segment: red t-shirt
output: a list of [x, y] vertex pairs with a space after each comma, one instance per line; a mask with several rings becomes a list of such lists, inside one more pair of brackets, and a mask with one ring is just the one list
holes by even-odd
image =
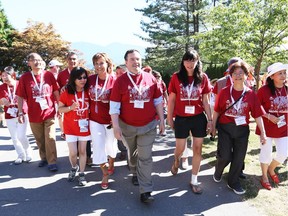
[[[10, 91], [10, 95], [9, 96], [8, 86], [5, 82], [4, 84], [0, 85], [0, 99], [4, 98], [8, 100], [11, 104], [9, 107], [5, 106], [4, 105], [5, 119], [10, 119], [14, 118], [18, 116], [18, 111], [17, 114], [16, 112], [17, 116], [12, 116], [7, 112], [8, 110], [8, 108], [13, 108], [13, 107], [18, 109], [18, 99], [17, 95], [14, 95], [14, 86], [9, 86]], [[26, 114], [27, 112], [27, 104], [25, 100], [23, 100], [23, 113]], [[16, 81], [16, 90], [20, 82]]]
[[[177, 76], [177, 73], [174, 73], [169, 84], [169, 95], [170, 93], [174, 93], [176, 94], [176, 98], [174, 110], [174, 114], [178, 116], [184, 117], [197, 115], [203, 112], [204, 110], [203, 104], [202, 101], [202, 95], [210, 93], [212, 87], [208, 79], [207, 75], [203, 72], [203, 78], [201, 83], [200, 83], [196, 86], [193, 85], [192, 89], [189, 88], [191, 88], [194, 78], [191, 76], [188, 77], [189, 81], [189, 85], [185, 87], [183, 85], [180, 81]], [[190, 98], [189, 95], [189, 91], [191, 90]], [[191, 108], [188, 112], [188, 107], [192, 107]], [[186, 113], [185, 111], [186, 108]]]
[[[154, 105], [154, 99], [161, 97], [162, 94], [158, 85], [156, 79], [151, 73], [142, 72], [137, 75], [130, 75], [136, 85], [138, 89], [141, 89], [142, 94], [140, 95], [137, 90], [132, 83], [126, 73], [120, 76], [115, 82], [110, 98], [111, 101], [119, 102], [121, 103], [120, 114], [120, 119], [129, 125], [136, 126], [143, 126], [149, 123], [155, 119], [156, 115], [156, 109]], [[144, 101], [144, 108], [134, 108], [135, 102], [140, 101]]]
[[[37, 82], [37, 86], [35, 83], [31, 72], [27, 72], [22, 75], [19, 81], [18, 87], [15, 94], [27, 100], [28, 108], [28, 113], [29, 121], [35, 123], [39, 123], [43, 121], [54, 117], [56, 113], [55, 108], [55, 101], [53, 92], [59, 90], [59, 87], [54, 77], [51, 73], [47, 71], [43, 71], [40, 75], [34, 75]], [[43, 98], [47, 101], [48, 108], [42, 111], [40, 104], [36, 101], [39, 97]], [[43, 72], [43, 84], [42, 89], [43, 90], [39, 91], [41, 75]]]
[[[86, 136], [90, 135], [90, 131], [88, 126], [87, 128], [89, 129], [85, 132], [80, 132], [80, 127], [78, 123], [80, 119], [86, 119], [88, 122], [89, 116], [89, 97], [88, 92], [84, 91], [84, 102], [83, 104], [82, 96], [82, 92], [77, 92], [77, 96], [79, 104], [80, 105], [78, 109], [72, 110], [66, 113], [64, 113], [63, 125], [65, 134], [79, 136]], [[67, 88], [66, 90], [62, 92], [60, 96], [60, 100], [64, 105], [70, 107], [73, 103], [73, 101], [77, 101], [74, 94], [68, 94]]]
[[60, 89], [67, 84], [70, 76], [70, 73], [67, 67], [66, 69], [60, 72], [59, 73], [57, 79], [57, 81], [60, 87]]
[[161, 92], [163, 96], [163, 107], [165, 108], [167, 105], [164, 95], [164, 94], [167, 90], [167, 88], [165, 83], [162, 79], [159, 81], [157, 81], [158, 84]]
[[232, 105], [233, 104], [230, 92], [232, 87], [232, 96], [235, 102], [239, 97], [240, 97], [243, 91], [237, 91], [231, 86], [228, 86], [224, 88], [219, 92], [219, 95], [216, 99], [214, 110], [221, 115], [219, 119], [219, 123], [225, 124], [230, 123], [235, 123], [235, 118], [241, 117], [245, 117], [245, 121], [246, 123], [241, 125], [248, 125], [249, 123], [250, 114], [251, 112], [252, 117], [255, 118], [262, 116], [265, 112], [260, 103], [259, 100], [256, 95], [250, 88], [246, 88], [246, 92], [244, 96], [232, 107], [225, 111], [225, 109]]
[[99, 76], [95, 74], [91, 75], [88, 79], [89, 85], [90, 108], [90, 114], [89, 119], [99, 123], [100, 124], [110, 124], [111, 122], [111, 117], [109, 113], [109, 108], [110, 108], [109, 104], [111, 92], [115, 81], [116, 80], [115, 76], [111, 75], [108, 78], [106, 86], [104, 91], [102, 93], [102, 89], [104, 85], [105, 81], [98, 78], [97, 95], [97, 102], [96, 99], [95, 87], [96, 83], [96, 77]]
[[[277, 138], [286, 137], [288, 136], [288, 132], [287, 128], [288, 124], [288, 102], [287, 89], [283, 88], [277, 92], [277, 90], [275, 95], [272, 95], [271, 91], [267, 85], [264, 85], [258, 90], [257, 95], [259, 99], [261, 104], [267, 113], [273, 114], [274, 115], [278, 117], [282, 116], [286, 117], [285, 118], [286, 125], [284, 125], [278, 128], [278, 125], [273, 123], [267, 119], [268, 118], [263, 117], [264, 126], [266, 133], [267, 137]], [[260, 135], [260, 131], [258, 127], [256, 129], [256, 134]]]

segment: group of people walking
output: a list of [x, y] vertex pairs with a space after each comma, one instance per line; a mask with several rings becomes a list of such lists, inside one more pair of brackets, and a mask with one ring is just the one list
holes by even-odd
[[[127, 50], [124, 56], [126, 72], [114, 74], [112, 60], [104, 53], [96, 53], [92, 58], [95, 74], [89, 75], [87, 70], [79, 66], [77, 54], [72, 52], [67, 55], [68, 67], [57, 75], [43, 69], [42, 57], [36, 53], [29, 54], [27, 58], [31, 71], [24, 73], [17, 82], [12, 67], [7, 67], [0, 73], [4, 83], [0, 87], [0, 101], [5, 107], [8, 128], [18, 156], [15, 165], [31, 159], [31, 150], [25, 134], [28, 120], [39, 149], [40, 161], [38, 167], [48, 166], [49, 171], [57, 171], [57, 154], [55, 138], [55, 116], [56, 113], [68, 146], [71, 167], [67, 181], [74, 181], [79, 171], [78, 181], [81, 186], [86, 185], [85, 170], [87, 159], [87, 145], [91, 140], [93, 152], [93, 164], [99, 165], [102, 172], [101, 189], [109, 189], [109, 175], [113, 175], [115, 158], [118, 150], [117, 140], [124, 144], [127, 150], [128, 163], [132, 176], [131, 180], [134, 185], [139, 185], [140, 200], [145, 203], [153, 202], [154, 198], [151, 194], [153, 190], [152, 171], [152, 148], [159, 127], [159, 134], [165, 134], [165, 123], [163, 107], [163, 87], [155, 77], [160, 76], [157, 72], [152, 73], [143, 71], [141, 54], [136, 50]], [[250, 70], [248, 64], [239, 58], [229, 64], [225, 85], [218, 83], [214, 112], [211, 110], [210, 99], [213, 88], [207, 75], [203, 72], [201, 58], [195, 49], [189, 49], [184, 53], [178, 71], [173, 74], [168, 89], [168, 105], [167, 122], [174, 131], [176, 140], [176, 146], [170, 172], [177, 176], [181, 157], [185, 149], [187, 137], [191, 135], [193, 143], [192, 173], [190, 183], [193, 194], [201, 194], [203, 191], [197, 179], [200, 168], [203, 141], [205, 136], [218, 134], [217, 161], [213, 178], [215, 182], [220, 182], [225, 167], [230, 163], [227, 186], [237, 194], [245, 193], [238, 179], [243, 167], [248, 143], [250, 114], [256, 121], [260, 147], [260, 161], [263, 174], [260, 182], [264, 188], [271, 190], [268, 175], [276, 185], [280, 181], [275, 171], [276, 166], [282, 163], [288, 156], [288, 140], [287, 129], [288, 101], [286, 81], [288, 65], [276, 63], [268, 67], [267, 84], [260, 88], [257, 94], [245, 84]], [[276, 157], [272, 158], [272, 140], [276, 143]], [[58, 61], [53, 60], [50, 66], [55, 67]]]

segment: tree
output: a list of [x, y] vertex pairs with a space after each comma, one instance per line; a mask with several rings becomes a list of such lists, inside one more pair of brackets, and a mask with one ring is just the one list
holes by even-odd
[[198, 32], [201, 27], [200, 19], [197, 11], [205, 5], [206, 5], [206, 1], [196, 0], [148, 0], [145, 2], [150, 3], [145, 9], [135, 9], [143, 14], [143, 16], [150, 19], [141, 21], [141, 27], [144, 32], [148, 33], [148, 37], [143, 37], [138, 35], [141, 39], [151, 43], [154, 46], [146, 48], [146, 63], [152, 66], [159, 71], [171, 73], [179, 69], [179, 63], [184, 52], [191, 46], [198, 50], [198, 40], [190, 36]]
[[255, 72], [258, 88], [260, 69], [276, 61], [287, 61], [287, 49], [283, 49], [283, 45], [288, 44], [288, 24], [287, 20], [288, 14], [288, 0], [232, 0], [228, 6], [220, 3], [209, 10], [204, 10], [200, 12], [204, 19], [205, 23], [208, 27], [208, 31], [197, 34], [194, 38], [200, 40], [200, 47], [201, 53], [209, 62], [220, 63], [228, 59], [233, 56], [239, 56], [255, 67]]
[[50, 24], [47, 26], [43, 23], [39, 22], [27, 21], [28, 27], [22, 32], [16, 32], [12, 45], [8, 51], [10, 54], [11, 59], [10, 60], [12, 65], [16, 67], [19, 71], [23, 71], [28, 70], [26, 61], [26, 57], [29, 53], [34, 52], [40, 54], [44, 61], [48, 62], [54, 58], [56, 58], [61, 61], [64, 61], [66, 55], [70, 48], [70, 43], [62, 40], [61, 36], [55, 32], [55, 30], [52, 24]]
[[[11, 47], [11, 46], [13, 39], [13, 34], [15, 30], [13, 28], [9, 23], [6, 15], [5, 14], [3, 9], [0, 9], [0, 57], [1, 55], [0, 64], [0, 70], [2, 69], [3, 65], [7, 65], [7, 63], [9, 56], [5, 55], [6, 54], [9, 47]], [[1, 3], [0, 6], [1, 8]]]

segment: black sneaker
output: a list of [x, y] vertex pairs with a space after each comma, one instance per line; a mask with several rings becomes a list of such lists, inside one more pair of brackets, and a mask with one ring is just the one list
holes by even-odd
[[242, 170], [239, 176], [239, 178], [244, 179], [248, 178], [246, 176], [243, 172]]
[[59, 171], [58, 170], [57, 164], [49, 164], [48, 167], [49, 170], [53, 172]]
[[145, 192], [147, 193], [142, 193], [140, 196], [140, 198], [141, 202], [146, 203], [150, 203], [154, 201], [154, 197], [150, 195], [152, 194], [149, 192]]
[[76, 168], [71, 168], [71, 169], [68, 176], [68, 181], [71, 182], [75, 180], [76, 174], [79, 169], [79, 168], [78, 164]]
[[132, 176], [132, 184], [136, 186], [140, 185], [139, 184], [137, 176]]
[[233, 192], [239, 195], [241, 195], [245, 194], [246, 191], [241, 187], [241, 185], [238, 186], [233, 188], [228, 184], [227, 183], [228, 188], [232, 190], [233, 190]]
[[218, 177], [215, 175], [215, 172], [213, 175], [213, 180], [217, 183], [221, 182], [222, 178], [222, 176]]
[[38, 167], [43, 167], [47, 165], [48, 164], [46, 160], [41, 160], [38, 165]]
[[83, 173], [79, 173], [79, 177], [78, 182], [79, 186], [84, 186], [88, 183], [87, 182], [85, 178], [85, 174]]

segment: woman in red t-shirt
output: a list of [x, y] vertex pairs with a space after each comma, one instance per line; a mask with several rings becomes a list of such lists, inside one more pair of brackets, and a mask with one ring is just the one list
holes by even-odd
[[[275, 168], [285, 160], [288, 156], [288, 132], [287, 128], [288, 122], [288, 108], [287, 106], [288, 102], [287, 87], [285, 84], [287, 74], [288, 64], [284, 65], [284, 64], [278, 62], [273, 64], [268, 67], [268, 72], [267, 77], [266, 84], [259, 89], [257, 94], [261, 104], [267, 113], [263, 117], [264, 126], [266, 131], [267, 137], [267, 141], [264, 145], [262, 142], [261, 147], [259, 161], [260, 159], [262, 174], [261, 185], [268, 190], [271, 190], [272, 188], [269, 182], [268, 173], [272, 181], [276, 184], [280, 182], [278, 177], [275, 172]], [[272, 158], [272, 153], [273, 151], [272, 144], [274, 140], [276, 147], [276, 154], [275, 158]], [[259, 128], [256, 129], [256, 134], [260, 134]]]
[[217, 127], [218, 131], [217, 158], [214, 175], [213, 176], [214, 181], [220, 183], [224, 169], [230, 162], [230, 167], [228, 177], [228, 182], [227, 186], [237, 194], [244, 194], [245, 192], [240, 183], [239, 178], [243, 165], [247, 150], [249, 134], [250, 133], [249, 126], [250, 113], [255, 120], [261, 131], [261, 142], [266, 143], [266, 137], [261, 115], [265, 114], [255, 93], [249, 88], [244, 83], [248, 75], [248, 65], [242, 61], [238, 61], [231, 66], [229, 72], [233, 82], [233, 84], [222, 89], [216, 99], [213, 117], [213, 122], [212, 135], [216, 135], [216, 121], [219, 116], [219, 123]]
[[112, 75], [112, 71], [113, 67], [112, 60], [104, 53], [96, 53], [92, 58], [93, 63], [96, 73], [97, 74], [89, 76], [89, 93], [91, 109], [89, 119], [91, 135], [93, 146], [93, 164], [101, 165], [100, 166], [103, 176], [101, 186], [102, 189], [107, 189], [109, 185], [108, 184], [108, 180], [110, 174], [111, 176], [114, 172], [114, 164], [115, 158], [117, 154], [118, 149], [117, 145], [117, 141], [114, 136], [113, 130], [111, 126], [111, 117], [109, 113], [109, 108], [110, 96], [116, 77]]
[[[185, 147], [187, 138], [191, 132], [193, 139], [193, 141], [192, 175], [190, 184], [193, 192], [197, 194], [201, 194], [202, 190], [199, 185], [197, 177], [200, 167], [201, 160], [202, 144], [205, 136], [210, 133], [212, 119], [209, 101], [209, 94], [212, 88], [206, 74], [202, 70], [202, 64], [198, 54], [195, 50], [190, 49], [183, 55], [179, 72], [174, 73], [169, 84], [168, 114], [167, 117], [168, 124], [175, 130], [176, 146], [174, 153], [174, 161], [171, 170], [173, 176], [177, 174], [180, 163], [180, 159]], [[174, 124], [173, 117], [175, 113], [175, 122]]]
[[22, 123], [19, 123], [18, 120], [19, 113], [18, 112], [18, 105], [17, 96], [15, 93], [18, 86], [18, 81], [15, 80], [16, 75], [14, 71], [13, 67], [9, 66], [5, 67], [4, 71], [0, 73], [2, 79], [4, 84], [0, 85], [0, 105], [4, 105], [5, 117], [8, 129], [14, 146], [17, 154], [17, 158], [13, 163], [17, 165], [20, 164], [24, 161], [28, 162], [32, 160], [31, 155], [31, 148], [28, 140], [26, 135], [27, 129], [28, 120], [27, 115], [27, 105], [24, 100], [23, 107], [23, 117], [26, 120]]
[[[81, 67], [76, 67], [72, 69], [66, 89], [61, 93], [59, 103], [58, 109], [60, 113], [64, 113], [63, 125], [66, 136], [66, 140], [68, 144], [69, 152], [69, 157], [72, 168], [68, 176], [68, 181], [74, 181], [77, 172], [80, 165], [79, 182], [79, 186], [84, 186], [86, 183], [84, 172], [86, 163], [86, 149], [87, 141], [91, 139], [90, 137], [89, 122], [89, 99], [88, 90], [89, 86], [87, 81], [88, 75], [87, 71]], [[77, 154], [79, 151], [79, 167], [77, 164]], [[78, 143], [78, 152], [77, 149], [77, 141]]]

